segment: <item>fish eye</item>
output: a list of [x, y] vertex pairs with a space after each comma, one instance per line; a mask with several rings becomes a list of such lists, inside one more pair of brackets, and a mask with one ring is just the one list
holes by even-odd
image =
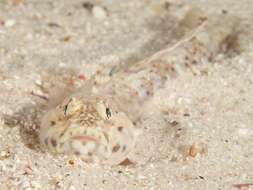
[[106, 108], [106, 115], [108, 119], [111, 117], [111, 112], [109, 108]]
[[72, 100], [72, 98], [67, 102], [68, 103], [63, 106], [64, 115], [66, 115], [67, 111], [69, 105]]

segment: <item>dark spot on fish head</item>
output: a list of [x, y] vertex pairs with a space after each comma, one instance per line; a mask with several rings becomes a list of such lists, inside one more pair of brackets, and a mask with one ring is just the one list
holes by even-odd
[[112, 152], [116, 152], [120, 149], [120, 145], [118, 144], [114, 146], [112, 150]]
[[88, 156], [92, 157], [91, 156], [93, 155], [92, 152], [88, 152]]
[[52, 121], [50, 122], [51, 126], [53, 126], [57, 123], [54, 121]]
[[57, 145], [57, 141], [55, 139], [51, 139], [51, 143], [53, 147], [56, 147]]
[[120, 126], [117, 128], [119, 132], [122, 132], [123, 128], [124, 127]]
[[80, 155], [80, 152], [79, 151], [75, 151], [74, 154], [76, 155]]

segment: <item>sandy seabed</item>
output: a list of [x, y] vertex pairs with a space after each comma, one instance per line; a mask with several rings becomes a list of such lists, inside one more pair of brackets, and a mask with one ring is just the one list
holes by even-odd
[[[213, 0], [171, 1], [140, 0], [119, 1], [114, 0], [90, 1], [44, 0], [0, 0], [0, 101], [1, 122], [0, 127], [0, 189], [49, 189], [67, 189], [71, 190], [88, 189], [102, 190], [113, 189], [183, 190], [198, 189], [222, 190], [229, 189], [253, 189], [253, 52], [253, 2], [249, 0]], [[228, 15], [239, 20], [235, 40], [230, 42], [226, 52], [219, 55], [212, 64], [206, 65], [205, 72], [197, 74], [184, 70], [175, 78], [167, 81], [163, 88], [156, 91], [148, 102], [138, 123], [142, 132], [135, 149], [131, 154], [131, 158], [137, 164], [125, 166], [104, 166], [87, 164], [75, 156], [52, 155], [40, 147], [37, 138], [38, 125], [37, 101], [32, 93], [42, 94], [40, 87], [42, 83], [49, 88], [56, 88], [66, 83], [78, 85], [96, 74], [106, 75], [116, 68], [124, 68], [148, 57], [162, 49], [180, 40], [190, 29], [175, 31], [187, 10], [198, 7], [209, 18], [218, 15]]]

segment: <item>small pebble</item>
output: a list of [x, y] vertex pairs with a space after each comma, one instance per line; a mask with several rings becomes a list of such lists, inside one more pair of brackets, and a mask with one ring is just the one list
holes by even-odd
[[94, 6], [92, 9], [92, 13], [95, 18], [100, 19], [101, 19], [101, 20], [106, 18], [107, 16], [106, 10], [102, 7], [98, 6]]
[[71, 36], [66, 36], [60, 39], [60, 40], [64, 42], [69, 42], [71, 38]]
[[23, 0], [12, 0], [11, 2], [13, 6], [18, 6], [23, 3]]
[[31, 181], [32, 186], [37, 189], [42, 189], [42, 187], [40, 183], [36, 181]]
[[43, 84], [43, 83], [40, 79], [36, 79], [38, 80], [35, 80], [35, 84], [38, 86], [42, 86]]
[[194, 157], [197, 155], [197, 151], [194, 143], [192, 146], [191, 144], [191, 147], [189, 149], [189, 156]]
[[58, 23], [50, 22], [48, 24], [49, 27], [56, 28], [60, 28], [61, 27]]
[[8, 150], [6, 151], [1, 151], [0, 154], [0, 159], [5, 159], [9, 157], [10, 157], [10, 151]]
[[25, 180], [21, 182], [20, 187], [23, 189], [30, 190], [31, 188], [30, 189], [30, 184], [28, 180]]
[[74, 161], [72, 160], [70, 160], [69, 159], [68, 164], [73, 165], [74, 165]]
[[238, 132], [239, 136], [246, 137], [248, 137], [253, 136], [253, 130], [252, 130], [245, 128], [242, 128], [238, 129]]
[[24, 168], [24, 175], [31, 175], [33, 172], [32, 168], [28, 165]]
[[191, 157], [196, 157], [198, 153], [199, 154], [202, 155], [207, 153], [207, 145], [206, 145], [203, 143], [193, 143], [188, 149], [187, 155]]
[[16, 21], [12, 19], [5, 21], [5, 25], [4, 23], [5, 27], [11, 27], [15, 25], [16, 23]]
[[77, 189], [73, 186], [71, 186], [70, 185], [69, 190], [75, 190]]
[[81, 74], [77, 76], [79, 77], [78, 78], [83, 81], [86, 79], [85, 75]]

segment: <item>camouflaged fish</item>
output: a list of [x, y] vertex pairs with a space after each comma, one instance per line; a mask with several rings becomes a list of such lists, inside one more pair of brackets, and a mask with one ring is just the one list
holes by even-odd
[[208, 22], [197, 33], [180, 44], [176, 44], [173, 48], [167, 48], [159, 52], [150, 58], [136, 64], [112, 77], [108, 83], [96, 89], [97, 93], [76, 93], [68, 97], [60, 104], [46, 113], [41, 120], [41, 128], [39, 134], [41, 143], [51, 151], [57, 153], [80, 155], [84, 159], [90, 162], [97, 161], [101, 161], [113, 164], [118, 164], [126, 159], [137, 143], [139, 131], [133, 124], [144, 102], [155, 93], [155, 91], [162, 87], [168, 79], [180, 74], [180, 69], [186, 69], [191, 70], [195, 75], [198, 70], [197, 67], [210, 62], [219, 51], [222, 44], [229, 36], [233, 30], [233, 25], [229, 22], [219, 19], [214, 22]]

